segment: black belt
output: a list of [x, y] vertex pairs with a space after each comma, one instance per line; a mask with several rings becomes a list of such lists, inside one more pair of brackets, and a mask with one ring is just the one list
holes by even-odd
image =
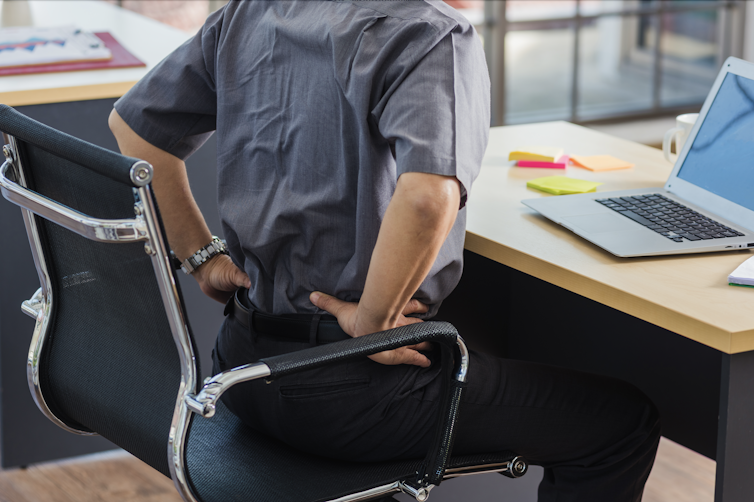
[[273, 315], [262, 313], [248, 305], [247, 290], [242, 288], [236, 291], [233, 297], [227, 304], [225, 310], [225, 315], [230, 315], [243, 326], [250, 330], [252, 325], [255, 333], [293, 341], [308, 342], [313, 345], [320, 343], [330, 343], [350, 338], [350, 336], [342, 330], [334, 316], [315, 314], [295, 314]]

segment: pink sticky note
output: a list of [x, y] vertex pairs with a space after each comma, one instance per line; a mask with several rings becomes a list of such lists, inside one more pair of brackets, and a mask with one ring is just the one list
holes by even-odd
[[518, 167], [545, 168], [552, 168], [565, 169], [568, 164], [569, 160], [569, 155], [563, 155], [555, 162], [532, 161], [528, 160], [520, 160], [516, 163]]

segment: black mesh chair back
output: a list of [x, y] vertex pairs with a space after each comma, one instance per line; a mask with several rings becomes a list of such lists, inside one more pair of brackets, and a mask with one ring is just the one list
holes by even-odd
[[[29, 235], [44, 269], [40, 278], [45, 290], [47, 310], [41, 350], [31, 355], [32, 389], [39, 404], [44, 407], [67, 428], [83, 432], [94, 431], [140, 458], [165, 475], [170, 475], [166, 438], [169, 434], [181, 381], [181, 365], [150, 254], [145, 251], [145, 240], [98, 242], [78, 234], [55, 221], [28, 213], [37, 235]], [[8, 141], [14, 160], [16, 181], [42, 196], [89, 217], [110, 220], [134, 220], [136, 203], [144, 204], [131, 180], [114, 179], [119, 167], [131, 169], [138, 162], [70, 137], [62, 147], [54, 141], [62, 134], [32, 123], [9, 107], [0, 110], [0, 129], [14, 137]], [[99, 173], [90, 168], [93, 161], [102, 166]]]

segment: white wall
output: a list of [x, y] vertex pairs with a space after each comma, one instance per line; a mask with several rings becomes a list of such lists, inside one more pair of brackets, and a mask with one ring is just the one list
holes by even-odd
[[744, 27], [743, 54], [743, 59], [754, 63], [754, 2], [748, 1], [750, 2], [746, 2], [745, 12]]

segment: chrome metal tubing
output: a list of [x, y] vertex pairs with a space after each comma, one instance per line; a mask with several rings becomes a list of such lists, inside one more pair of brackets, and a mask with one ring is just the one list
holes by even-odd
[[469, 364], [469, 352], [467, 347], [463, 339], [460, 335], [457, 335], [457, 346], [460, 353], [461, 358], [459, 362], [459, 368], [456, 374], [455, 379], [460, 382], [465, 382], [467, 377], [468, 370]]
[[136, 187], [143, 187], [151, 183], [153, 176], [153, 169], [152, 165], [145, 161], [141, 160], [132, 165], [129, 173], [129, 177]]
[[238, 383], [249, 381], [268, 376], [270, 375], [270, 369], [265, 363], [258, 362], [230, 369], [206, 379], [202, 388], [198, 394], [186, 396], [186, 403], [189, 409], [205, 418], [210, 418], [215, 415], [217, 401], [226, 390]]
[[[446, 473], [443, 477], [443, 479], [451, 479], [464, 476], [468, 476], [477, 474], [490, 473], [496, 472], [497, 473], [501, 473], [508, 472], [507, 462], [504, 467], [498, 468], [491, 468], [487, 469], [486, 466], [480, 466], [479, 470], [467, 472], [449, 473], [451, 474]], [[497, 463], [492, 465], [498, 465]]]
[[[47, 266], [44, 256], [36, 222], [32, 212], [22, 208], [22, 215], [30, 245], [31, 251], [41, 286], [30, 299], [22, 303], [22, 311], [36, 319], [35, 326], [27, 355], [27, 381], [33, 400], [41, 412], [52, 422], [64, 430], [79, 435], [91, 436], [97, 434], [90, 431], [72, 428], [59, 419], [50, 409], [45, 400], [40, 386], [39, 371], [40, 355], [44, 346], [49, 327], [53, 302], [53, 294]], [[11, 136], [3, 134], [6, 143], [10, 148], [11, 156], [16, 163], [18, 183], [23, 187], [26, 183], [21, 163], [17, 156], [17, 145], [15, 139]], [[4, 163], [0, 168], [3, 178], [6, 167]]]
[[471, 475], [489, 472], [507, 472], [511, 467], [511, 461], [505, 462], [470, 466], [446, 469], [443, 479], [448, 479], [462, 476]]
[[48, 283], [47, 297], [41, 295], [41, 287], [29, 301], [34, 303], [38, 309], [35, 326], [27, 359], [27, 381], [34, 401], [39, 409], [48, 419], [61, 428], [67, 431], [78, 435], [93, 436], [98, 435], [91, 431], [77, 429], [69, 426], [57, 417], [49, 408], [45, 400], [40, 386], [39, 371], [40, 357], [48, 331], [52, 307], [52, 295]]
[[191, 342], [186, 320], [184, 316], [170, 262], [168, 245], [163, 239], [157, 216], [156, 207], [148, 186], [137, 188], [141, 210], [146, 226], [146, 230], [152, 263], [168, 321], [179, 356], [182, 375], [168, 438], [168, 461], [171, 477], [178, 492], [187, 502], [198, 502], [189, 485], [186, 472], [185, 459], [185, 441], [190, 420], [190, 412], [185, 402], [187, 396], [195, 391], [198, 377], [196, 359]]
[[430, 492], [434, 486], [430, 484], [426, 486], [416, 487], [410, 485], [402, 481], [399, 483], [399, 487], [402, 492], [412, 496], [419, 502], [425, 502], [428, 498]]
[[497, 472], [501, 473], [508, 472], [511, 477], [522, 477], [528, 470], [528, 463], [521, 457], [515, 457], [509, 461], [491, 464], [484, 464], [447, 469], [443, 479], [448, 479], [463, 476], [472, 475], [490, 472]]
[[328, 501], [329, 502], [360, 502], [372, 500], [378, 497], [381, 497], [402, 491], [400, 485], [400, 481], [395, 481], [395, 482], [359, 492]]
[[44, 299], [41, 286], [29, 300], [22, 302], [21, 308], [23, 312], [34, 319], [36, 319], [44, 307]]
[[130, 242], [146, 240], [146, 226], [142, 218], [137, 216], [133, 219], [114, 219], [110, 220], [95, 218], [84, 214], [67, 207], [22, 186], [9, 179], [6, 174], [12, 165], [11, 160], [6, 160], [0, 167], [0, 190], [6, 199], [42, 217], [58, 224], [86, 238], [101, 242]]
[[405, 493], [413, 497], [419, 502], [425, 502], [429, 497], [430, 492], [434, 487], [434, 485], [428, 485], [427, 487], [415, 488], [401, 481], [394, 482], [331, 500], [327, 502], [363, 502], [386, 496], [395, 493], [400, 492]]

